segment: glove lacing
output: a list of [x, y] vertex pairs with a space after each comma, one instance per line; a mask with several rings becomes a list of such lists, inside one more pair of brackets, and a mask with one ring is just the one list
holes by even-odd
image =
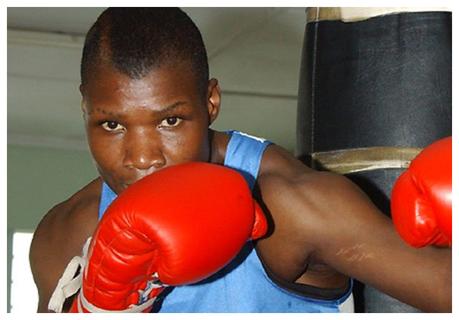
[[149, 299], [148, 298], [149, 293], [154, 289], [164, 287], [167, 285], [159, 284], [158, 285], [157, 280], [151, 280], [147, 282], [145, 290], [139, 290], [139, 304], [133, 304], [129, 306], [129, 308], [122, 310], [108, 310], [100, 308], [94, 305], [87, 301], [82, 291], [80, 293], [77, 306], [78, 308], [78, 312], [82, 313], [86, 310], [88, 312], [94, 313], [98, 312], [113, 313], [139, 313], [152, 306], [155, 300], [156, 300], [156, 296]]
[[[91, 238], [90, 236], [86, 241], [83, 247], [83, 251], [82, 256], [77, 256], [73, 257], [65, 269], [63, 274], [59, 280], [57, 285], [49, 301], [48, 305], [48, 309], [58, 313], [62, 312], [63, 305], [66, 299], [76, 293], [81, 287], [83, 270], [86, 264], [87, 258], [87, 254]], [[76, 276], [75, 275], [79, 267], [80, 268], [80, 273]]]

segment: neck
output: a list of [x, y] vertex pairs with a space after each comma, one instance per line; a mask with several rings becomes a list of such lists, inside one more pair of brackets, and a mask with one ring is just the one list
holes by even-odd
[[211, 149], [210, 152], [210, 163], [223, 164], [224, 162], [227, 147], [230, 137], [227, 133], [220, 132], [209, 129], [209, 137]]

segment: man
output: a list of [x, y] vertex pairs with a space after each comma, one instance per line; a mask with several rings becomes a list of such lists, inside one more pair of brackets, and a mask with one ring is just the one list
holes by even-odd
[[65, 201], [57, 205], [46, 214], [36, 230], [30, 252], [31, 267], [39, 293], [39, 312], [48, 312], [48, 302], [64, 270], [72, 257], [79, 255], [85, 242], [94, 232], [99, 220], [112, 200], [139, 179], [164, 168], [192, 161], [203, 161], [231, 167], [243, 172], [257, 199], [262, 204], [270, 226], [270, 232], [262, 239], [247, 244], [234, 263], [219, 272], [219, 276], [195, 285], [179, 287], [165, 293], [158, 301], [154, 310], [162, 312], [337, 312], [352, 290], [352, 278], [356, 278], [425, 311], [451, 311], [451, 250], [432, 247], [413, 249], [403, 243], [392, 226], [391, 221], [378, 211], [362, 191], [342, 176], [311, 170], [280, 147], [238, 132], [219, 132], [209, 129], [220, 109], [220, 88], [216, 79], [209, 79], [206, 52], [199, 32], [190, 19], [179, 9], [142, 8], [122, 9], [107, 9], [89, 31], [86, 39], [81, 66], [81, 83], [82, 105], [89, 146], [100, 176]]

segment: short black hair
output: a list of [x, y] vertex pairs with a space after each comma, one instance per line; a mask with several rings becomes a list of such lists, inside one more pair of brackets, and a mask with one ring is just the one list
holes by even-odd
[[87, 33], [84, 45], [81, 63], [81, 83], [86, 84], [90, 73], [100, 63], [108, 63], [118, 71], [134, 79], [140, 79], [156, 68], [166, 65], [174, 65], [184, 62], [190, 65], [196, 77], [198, 88], [204, 95], [206, 93], [209, 74], [207, 55], [200, 31], [187, 14], [178, 8], [161, 8], [157, 7], [143, 8], [109, 8], [104, 11]]

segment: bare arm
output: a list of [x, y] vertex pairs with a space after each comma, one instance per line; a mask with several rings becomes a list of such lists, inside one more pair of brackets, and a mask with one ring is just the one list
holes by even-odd
[[[431, 247], [420, 249], [411, 248], [400, 239], [389, 219], [378, 210], [361, 190], [346, 178], [338, 175], [320, 172], [309, 172], [294, 179], [286, 179], [280, 175], [266, 179], [262, 191], [264, 201], [272, 212], [280, 212], [289, 217], [291, 232], [297, 236], [295, 242], [300, 243], [317, 258], [342, 273], [369, 284], [398, 299], [426, 311], [451, 312], [451, 275], [452, 271], [451, 260], [451, 250]], [[301, 259], [307, 262], [307, 256]]]
[[30, 263], [32, 272], [38, 291], [39, 299], [37, 312], [48, 312], [48, 303], [52, 293], [66, 265], [67, 257], [62, 256], [62, 249], [61, 245], [63, 240], [61, 234], [56, 231], [61, 223], [59, 218], [58, 209], [53, 209], [43, 219], [35, 231], [30, 250]]
[[[48, 312], [48, 306], [49, 300], [55, 288], [67, 265], [72, 258], [77, 255], [81, 255], [82, 249], [86, 240], [94, 231], [97, 221], [98, 193], [95, 197], [92, 193], [92, 189], [99, 190], [90, 184], [89, 188], [79, 193], [70, 199], [56, 206], [46, 214], [36, 229], [31, 245], [29, 256], [32, 273], [39, 294], [38, 312]], [[64, 306], [64, 312], [70, 307], [71, 299], [70, 298]]]

